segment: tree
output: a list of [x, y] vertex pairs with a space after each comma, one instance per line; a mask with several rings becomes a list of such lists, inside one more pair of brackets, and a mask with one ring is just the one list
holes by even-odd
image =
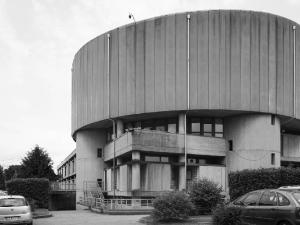
[[5, 188], [5, 184], [4, 171], [2, 166], [0, 164], [0, 190], [4, 190]]
[[6, 170], [5, 168], [4, 173], [5, 181], [6, 181], [10, 180], [14, 178], [18, 178], [20, 174], [21, 165], [10, 165]]
[[52, 167], [53, 165], [52, 159], [49, 157], [48, 153], [44, 149], [37, 145], [31, 150], [27, 154], [22, 160], [20, 177], [25, 178], [47, 178], [51, 181], [57, 180], [57, 176], [54, 172]]

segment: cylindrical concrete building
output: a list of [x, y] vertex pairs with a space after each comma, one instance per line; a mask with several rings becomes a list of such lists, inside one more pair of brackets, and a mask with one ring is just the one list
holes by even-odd
[[88, 182], [98, 182], [109, 196], [126, 197], [152, 197], [163, 191], [177, 190], [188, 188], [189, 182], [197, 178], [206, 177], [220, 183], [227, 192], [227, 174], [231, 171], [254, 168], [263, 168], [300, 165], [300, 28], [298, 24], [285, 18], [267, 13], [247, 11], [214, 10], [182, 13], [158, 17], [117, 28], [99, 36], [85, 44], [75, 55], [72, 70], [72, 135], [76, 143], [76, 170], [77, 200], [81, 199]]

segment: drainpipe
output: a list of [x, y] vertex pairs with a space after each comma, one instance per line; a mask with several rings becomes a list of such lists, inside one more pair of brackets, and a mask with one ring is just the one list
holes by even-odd
[[293, 101], [294, 105], [294, 109], [293, 114], [295, 119], [296, 115], [296, 27], [295, 25], [292, 27], [293, 31], [293, 95], [294, 103]]
[[190, 49], [189, 51], [190, 45], [190, 14], [187, 14], [187, 110], [185, 113], [184, 120], [184, 144], [185, 162], [185, 189], [187, 192], [187, 139], [187, 112], [189, 111], [190, 107], [189, 91], [190, 87], [189, 81], [190, 79]]

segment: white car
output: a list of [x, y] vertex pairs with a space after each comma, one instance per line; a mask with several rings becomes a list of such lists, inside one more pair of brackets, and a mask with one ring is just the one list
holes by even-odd
[[8, 195], [6, 196], [0, 196], [0, 224], [21, 224], [32, 225], [33, 222], [31, 209], [28, 203], [24, 197], [23, 196], [15, 195]]

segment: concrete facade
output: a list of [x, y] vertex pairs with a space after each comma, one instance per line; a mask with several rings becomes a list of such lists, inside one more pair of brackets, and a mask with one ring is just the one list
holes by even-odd
[[[188, 189], [190, 182], [197, 178], [206, 177], [217, 182], [223, 187], [224, 191], [228, 191], [227, 176], [229, 172], [236, 170], [300, 165], [300, 72], [300, 44], [299, 25], [291, 20], [267, 13], [229, 10], [215, 10], [182, 13], [158, 17], [117, 28], [99, 36], [85, 44], [76, 54], [72, 66], [72, 136], [76, 143], [76, 164], [77, 202], [86, 182], [98, 182], [108, 197], [153, 197], [164, 191]], [[101, 157], [96, 157], [97, 149], [102, 149]]]

